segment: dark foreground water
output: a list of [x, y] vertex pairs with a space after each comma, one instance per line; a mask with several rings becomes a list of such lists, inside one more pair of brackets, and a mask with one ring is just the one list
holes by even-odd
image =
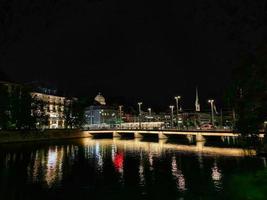
[[[49, 142], [0, 145], [0, 200], [17, 200], [54, 199], [58, 200], [71, 199], [77, 200], [82, 199], [86, 200], [97, 199], [117, 200], [168, 199], [175, 199], [179, 200], [194, 199], [266, 199], [264, 191], [258, 191], [259, 183], [253, 179], [258, 178], [265, 172], [266, 163], [265, 159], [251, 156], [243, 156], [243, 150], [228, 148], [214, 148], [215, 153], [211, 154], [212, 148], [204, 149], [201, 154], [198, 150], [201, 146], [191, 146], [158, 142], [133, 140], [93, 139], [81, 139]], [[263, 187], [266, 182], [260, 182]]]

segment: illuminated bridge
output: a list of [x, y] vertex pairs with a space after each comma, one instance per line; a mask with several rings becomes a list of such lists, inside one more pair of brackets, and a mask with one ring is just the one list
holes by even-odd
[[[194, 131], [189, 131], [169, 130], [127, 130], [113, 129], [101, 130], [97, 129], [99, 130], [92, 130], [84, 131], [84, 134], [88, 136], [92, 136], [108, 134], [112, 134], [113, 137], [131, 136], [135, 138], [142, 138], [146, 136], [153, 135], [157, 135], [158, 139], [168, 139], [168, 137], [178, 135], [183, 135], [187, 137], [187, 138], [192, 141], [194, 137], [196, 141], [205, 141], [205, 137], [207, 136], [218, 137], [223, 137], [221, 138], [228, 137], [238, 137], [241, 135], [238, 133], [236, 133], [224, 131], [202, 131], [198, 130]], [[263, 137], [263, 134], [261, 134], [260, 137]]]

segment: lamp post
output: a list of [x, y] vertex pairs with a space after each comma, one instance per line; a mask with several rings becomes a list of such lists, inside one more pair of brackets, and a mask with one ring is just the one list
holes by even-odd
[[208, 103], [210, 103], [211, 109], [211, 122], [213, 126], [214, 124], [214, 101], [215, 100], [212, 99], [208, 100]]
[[121, 104], [119, 107], [119, 113], [120, 121], [120, 125], [121, 127], [122, 119], [122, 110], [123, 106]]
[[174, 107], [175, 106], [171, 105], [169, 107], [171, 110], [171, 128], [173, 128], [173, 111]]
[[[152, 111], [151, 108], [148, 108], [149, 117], [152, 117], [152, 113], [151, 112]], [[149, 118], [150, 119], [150, 118]], [[150, 120], [149, 120], [150, 121]]]
[[152, 116], [151, 110], [152, 112], [151, 108], [148, 108], [149, 117], [150, 116]]
[[181, 96], [175, 96], [174, 98], [176, 101], [176, 112], [177, 118], [176, 119], [178, 128], [180, 131], [179, 117], [179, 99], [181, 99]]
[[142, 115], [141, 110], [141, 106], [143, 103], [142, 102], [138, 102], [139, 114], [139, 129], [141, 129], [141, 117]]

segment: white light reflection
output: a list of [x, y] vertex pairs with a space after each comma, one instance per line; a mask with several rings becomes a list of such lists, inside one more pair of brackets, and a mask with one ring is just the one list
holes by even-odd
[[97, 163], [97, 168], [101, 173], [103, 170], [103, 158], [102, 153], [100, 148], [100, 144], [97, 142], [95, 148], [95, 152]]
[[153, 169], [153, 155], [150, 151], [148, 156], [149, 162], [149, 164], [150, 168], [149, 166], [150, 171], [153, 171], [154, 167]]
[[62, 164], [64, 152], [63, 148], [59, 149], [57, 147], [54, 149], [50, 148], [48, 152], [47, 162], [46, 169], [45, 179], [49, 187], [50, 187], [56, 182], [60, 182], [62, 179]]
[[63, 147], [60, 148], [56, 147], [52, 147], [54, 148], [49, 148], [47, 154], [44, 150], [38, 151], [36, 151], [35, 155], [33, 158], [33, 163], [29, 163], [27, 170], [28, 176], [31, 180], [29, 181], [34, 182], [45, 182], [50, 189], [54, 184], [59, 183], [61, 182], [62, 178], [62, 165], [63, 161], [64, 151]]
[[139, 172], [139, 177], [140, 181], [139, 179], [139, 185], [141, 186], [145, 186], [145, 179], [144, 172], [143, 159], [142, 150], [140, 153], [140, 157]]
[[214, 165], [211, 170], [212, 170], [212, 174], [211, 174], [213, 182], [214, 182], [214, 187], [215, 185], [216, 190], [221, 190], [222, 188], [222, 175], [221, 171], [218, 167], [216, 162], [215, 160]]
[[263, 160], [263, 164], [265, 168], [267, 167], [266, 158], [264, 157], [261, 159]]
[[202, 153], [200, 153], [202, 152], [198, 153], [198, 160], [200, 169], [203, 169], [204, 168], [203, 161]]
[[178, 190], [182, 192], [186, 191], [186, 187], [184, 175], [183, 175], [181, 170], [178, 169], [177, 164], [176, 158], [174, 155], [172, 158], [172, 174], [176, 182], [177, 188]]

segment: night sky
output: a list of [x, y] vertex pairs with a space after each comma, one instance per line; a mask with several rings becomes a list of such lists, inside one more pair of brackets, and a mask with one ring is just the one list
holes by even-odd
[[208, 107], [206, 100], [213, 96], [219, 103], [231, 79], [231, 72], [234, 66], [237, 65], [242, 56], [252, 52], [266, 40], [266, 5], [264, 0], [231, 0], [217, 1], [211, 0], [146, 2], [142, 1], [115, 1], [111, 0], [95, 1], [78, 0], [72, 1], [67, 0], [33, 1], [1, 1], [0, 10], [1, 27], [0, 31], [1, 57], [1, 68], [13, 81], [20, 82], [44, 81], [66, 92], [76, 96], [84, 96], [92, 98], [100, 91], [108, 100], [117, 99], [131, 103], [142, 100], [146, 106], [167, 107], [174, 102], [173, 96], [178, 94], [183, 96], [183, 108], [194, 108], [195, 87], [198, 86], [202, 107]]

